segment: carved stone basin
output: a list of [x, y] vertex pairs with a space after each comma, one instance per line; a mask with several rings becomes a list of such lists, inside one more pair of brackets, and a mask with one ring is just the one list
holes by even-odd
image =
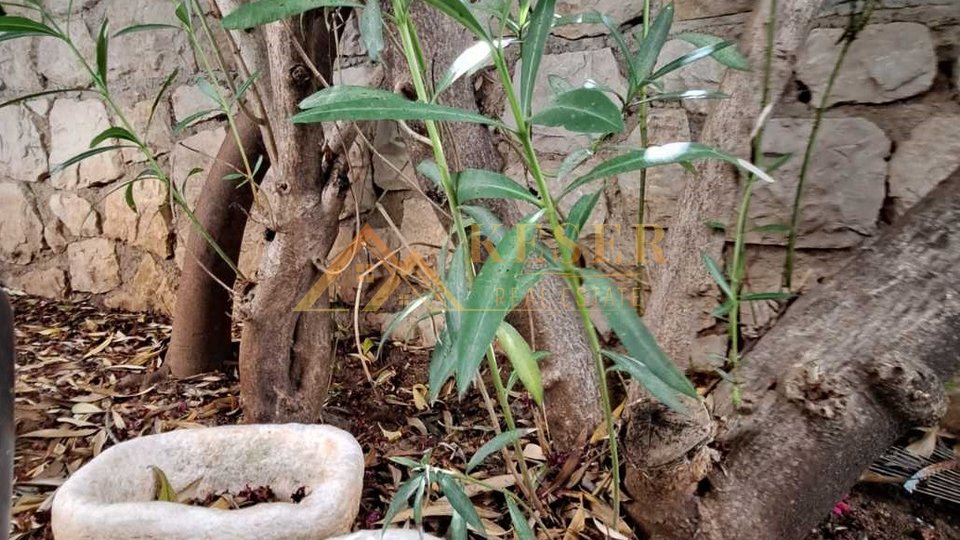
[[[52, 524], [55, 540], [322, 540], [349, 531], [358, 511], [363, 477], [363, 453], [352, 435], [331, 426], [289, 424], [285, 425], [243, 425], [176, 431], [127, 441], [109, 449], [71, 476], [56, 493], [52, 509]], [[247, 486], [270, 486], [281, 501], [287, 501], [298, 488], [305, 487], [307, 496], [298, 505], [291, 502], [264, 503], [233, 511], [154, 500], [155, 486], [151, 465], [163, 470], [175, 490], [188, 489], [199, 498], [228, 490], [235, 494]]]

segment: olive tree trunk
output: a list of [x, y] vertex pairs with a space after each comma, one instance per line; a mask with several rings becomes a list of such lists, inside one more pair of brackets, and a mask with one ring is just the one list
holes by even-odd
[[270, 76], [272, 101], [269, 116], [275, 143], [274, 174], [262, 190], [268, 202], [260, 214], [268, 224], [272, 236], [259, 267], [256, 286], [244, 297], [241, 309], [244, 324], [240, 352], [241, 388], [245, 418], [249, 422], [318, 422], [331, 377], [334, 359], [332, 319], [324, 296], [311, 306], [318, 311], [295, 311], [296, 306], [319, 277], [319, 270], [338, 233], [338, 219], [348, 184], [342, 160], [330, 161], [334, 154], [324, 147], [324, 134], [321, 124], [294, 124], [289, 121], [299, 102], [317, 89], [310, 70], [298, 52], [294, 39], [310, 54], [321, 75], [330, 80], [335, 52], [329, 20], [320, 20], [315, 12], [302, 19], [272, 23], [264, 27]]
[[[174, 326], [165, 362], [174, 377], [186, 377], [209, 371], [220, 370], [233, 353], [231, 334], [233, 293], [232, 288], [237, 276], [231, 265], [218, 254], [195, 226], [190, 232], [173, 316]], [[247, 156], [251, 164], [261, 155], [265, 159], [254, 180], [259, 183], [269, 166], [261, 141], [260, 129], [254, 121], [242, 113], [236, 116], [237, 134], [227, 133], [203, 186], [195, 213], [199, 223], [235, 265], [239, 257], [247, 218], [253, 199], [252, 186], [238, 187], [236, 183], [223, 177], [244, 168], [243, 155]]]
[[725, 453], [722, 469], [711, 472], [707, 495], [695, 502], [693, 527], [676, 528], [670, 538], [692, 538], [685, 533], [699, 530], [695, 538], [722, 540], [741, 538], [801, 539], [855, 483], [860, 475], [883, 451], [914, 426], [935, 425], [946, 409], [945, 386], [960, 369], [960, 174], [956, 172], [824, 285], [797, 301], [745, 359], [742, 391], [750, 414], [734, 414], [727, 387], [716, 396], [717, 414], [727, 422], [718, 440]]

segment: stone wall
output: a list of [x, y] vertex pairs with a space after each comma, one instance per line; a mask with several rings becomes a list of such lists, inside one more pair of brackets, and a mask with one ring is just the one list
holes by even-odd
[[[48, 169], [87, 147], [91, 137], [115, 120], [93, 93], [77, 92], [33, 100], [25, 106], [0, 108], [0, 279], [4, 285], [49, 297], [93, 296], [110, 307], [171, 312], [189, 222], [168, 204], [169, 193], [158, 181], [139, 182], [133, 190], [137, 213], [128, 208], [121, 185], [143, 169], [142, 156], [125, 150], [101, 155], [52, 175]], [[960, 0], [885, 0], [853, 48], [833, 93], [815, 152], [804, 203], [798, 266], [801, 283], [810, 283], [834, 269], [850, 250], [902, 212], [960, 166]], [[116, 38], [109, 52], [110, 81], [130, 119], [142, 129], [157, 90], [174, 69], [180, 70], [170, 91], [162, 100], [147, 138], [159, 150], [160, 162], [185, 189], [188, 201], [195, 203], [205, 175], [189, 175], [194, 168], [208, 168], [225, 132], [223, 117], [211, 117], [177, 134], [174, 123], [210, 106], [196, 82], [197, 67], [185, 37], [180, 32], [161, 30]], [[821, 15], [802, 52], [795, 79], [769, 122], [764, 150], [773, 155], [791, 153], [796, 156], [777, 173], [778, 183], [758, 189], [751, 217], [757, 226], [788, 222], [800, 160], [813, 115], [838, 49], [837, 40], [846, 22], [846, 3], [837, 1]], [[408, 242], [437, 246], [444, 241], [442, 227], [427, 201], [415, 190], [402, 136], [395, 125], [382, 123], [374, 140], [376, 154], [354, 151], [354, 195], [348, 199], [335, 252], [347, 245], [355, 230], [354, 209], [395, 248], [400, 242], [374, 204], [380, 202]], [[86, 79], [63, 45], [48, 39], [34, 38], [0, 42], [0, 100], [35, 91], [85, 85]], [[540, 79], [556, 73], [576, 84], [592, 79], [617, 89], [625, 88], [624, 67], [601, 26], [568, 26], [550, 39]], [[169, 3], [122, 0], [76, 0], [80, 15], [70, 27], [81, 51], [92, 58], [95, 32], [107, 12], [113, 29], [144, 22], [176, 22]], [[702, 31], [737, 39], [753, 2], [747, 0], [677, 0], [675, 31]], [[696, 139], [711, 104], [704, 100], [656, 107], [650, 115], [653, 143]], [[778, 288], [784, 235], [756, 232], [750, 234], [750, 288], [758, 291]], [[675, 195], [688, 178], [679, 166], [650, 171], [648, 222], [669, 227]], [[381, 69], [367, 64], [355, 25], [351, 23], [341, 41], [346, 58], [336, 80], [354, 84], [378, 84]], [[724, 68], [710, 59], [669, 76], [665, 89], [712, 89], [721, 80]], [[636, 220], [637, 197], [636, 174], [618, 177], [619, 193], [602, 201], [593, 224], [620, 214]], [[561, 13], [598, 8], [631, 25], [639, 21], [642, 3], [637, 0], [559, 0]], [[566, 153], [583, 145], [583, 139], [547, 128], [535, 140], [547, 167], [553, 170]], [[252, 276], [263, 241], [261, 226], [251, 223], [240, 267]], [[759, 305], [747, 311], [747, 323], [755, 328], [767, 323], [772, 313]], [[703, 336], [702, 361], [724, 347], [720, 336]], [[670, 60], [693, 47], [674, 39], [668, 42], [661, 60]], [[341, 278], [343, 302], [353, 303], [352, 271]], [[63, 17], [68, 0], [49, 0], [48, 6]], [[534, 103], [546, 103], [549, 91], [544, 83]], [[514, 165], [510, 169], [518, 179], [522, 171]]]

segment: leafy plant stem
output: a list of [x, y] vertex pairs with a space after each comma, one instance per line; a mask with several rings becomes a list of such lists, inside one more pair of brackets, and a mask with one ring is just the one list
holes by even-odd
[[[646, 149], [649, 145], [648, 124], [648, 110], [649, 104], [648, 99], [647, 84], [641, 84], [639, 91], [640, 100], [638, 114], [641, 147]], [[647, 171], [644, 167], [639, 173], [638, 218], [638, 233], [642, 239], [645, 232], [644, 226], [645, 214], [645, 200], [647, 180]], [[650, 0], [644, 0], [643, 7], [643, 14], [642, 37], [646, 39], [650, 30]], [[637, 253], [638, 275], [638, 285], [642, 291], [644, 274], [644, 253]], [[642, 314], [644, 309], [642, 292], [638, 295], [637, 311]], [[645, 249], [642, 241], [637, 249]]]
[[828, 79], [815, 114], [814, 120], [804, 153], [793, 203], [788, 235], [787, 247], [782, 278], [783, 289], [791, 290], [795, 258], [795, 252], [803, 191], [817, 137], [824, 113], [828, 106], [833, 87], [840, 72], [845, 58], [859, 31], [867, 22], [872, 14], [875, 2], [868, 1], [864, 7], [863, 13], [858, 20], [851, 20], [851, 27], [845, 35], [843, 44]]
[[[728, 326], [730, 335], [729, 364], [732, 372], [738, 368], [740, 360], [740, 323], [741, 291], [745, 270], [745, 240], [749, 208], [756, 178], [751, 173], [746, 178], [736, 223], [734, 248], [730, 270], [731, 307]], [[777, 18], [778, 0], [770, 0], [770, 10], [766, 24], [766, 39], [760, 111], [764, 110], [770, 102], [770, 82], [772, 74], [773, 53]], [[762, 144], [764, 129], [762, 125], [757, 128], [756, 135], [752, 142], [753, 161], [758, 164], [762, 155]], [[735, 407], [739, 408], [742, 401], [739, 383], [734, 373], [732, 399]]]
[[565, 235], [558, 211], [550, 195], [546, 179], [533, 146], [530, 131], [530, 125], [523, 113], [513, 85], [501, 46], [497, 46], [494, 52], [494, 62], [506, 94], [517, 128], [517, 133], [527, 165], [533, 177], [554, 236], [560, 247], [562, 269], [575, 300], [575, 304], [582, 320], [596, 368], [603, 415], [609, 438], [613, 475], [613, 495], [614, 523], [619, 523], [620, 503], [620, 467], [617, 440], [606, 377], [606, 372], [599, 339], [589, 314], [581, 288], [577, 270], [573, 262], [573, 253]]

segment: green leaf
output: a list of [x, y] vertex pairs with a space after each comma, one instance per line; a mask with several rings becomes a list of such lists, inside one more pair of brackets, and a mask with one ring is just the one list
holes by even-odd
[[169, 89], [179, 73], [179, 68], [175, 68], [166, 78], [160, 88], [152, 103], [148, 117], [147, 127], [145, 131], [148, 132], [150, 126], [155, 115], [155, 113], [164, 93]]
[[729, 97], [727, 94], [717, 91], [697, 90], [685, 90], [681, 91], [661, 93], [640, 101], [637, 103], [642, 103], [660, 101], [676, 101], [687, 100], [710, 99], [723, 99]]
[[547, 38], [553, 26], [555, 0], [539, 0], [533, 10], [530, 23], [522, 38], [521, 54], [520, 103], [520, 109], [525, 116], [530, 116], [534, 89]]
[[76, 87], [78, 88], [58, 89], [54, 89], [41, 91], [12, 98], [6, 101], [0, 102], [0, 108], [2, 108], [49, 95], [61, 93], [78, 92], [86, 91], [89, 89]]
[[395, 93], [383, 90], [359, 86], [339, 85], [324, 89], [310, 96], [300, 103], [300, 107], [303, 111], [293, 116], [292, 121], [296, 123], [310, 123], [341, 120], [428, 120], [496, 124], [497, 121], [478, 114], [442, 105], [409, 100]]
[[235, 103], [239, 101], [253, 85], [259, 77], [260, 71], [254, 71], [251, 75], [238, 86], [236, 90], [236, 94], [233, 98], [233, 102]]
[[662, 8], [650, 26], [647, 36], [638, 40], [639, 45], [635, 60], [639, 80], [643, 81], [649, 78], [665, 43], [673, 22], [674, 12], [674, 4], [670, 3]]
[[790, 225], [783, 223], [774, 223], [756, 227], [752, 229], [752, 232], [756, 232], [768, 234], [782, 234], [787, 235], [790, 231]]
[[408, 317], [422, 305], [430, 299], [433, 295], [432, 293], [427, 293], [415, 299], [406, 305], [389, 323], [383, 331], [377, 350], [376, 356], [379, 357], [383, 346], [390, 338], [400, 323]]
[[447, 291], [443, 296], [445, 304], [445, 326], [439, 337], [437, 345], [431, 355], [431, 360], [429, 368], [429, 401], [435, 400], [442, 386], [456, 370], [456, 359], [452, 353], [454, 336], [460, 335], [462, 311], [468, 296], [467, 271], [465, 252], [465, 246], [459, 244], [454, 251], [452, 262], [443, 283]]
[[502, 40], [494, 40], [493, 44], [485, 41], [478, 41], [462, 52], [452, 63], [442, 78], [435, 86], [434, 95], [438, 96], [455, 82], [465, 75], [471, 75], [489, 63], [492, 57], [493, 47], [505, 47], [516, 41], [510, 37]]
[[110, 151], [128, 148], [136, 148], [129, 145], [114, 145], [110, 146], [100, 147], [90, 149], [82, 152], [61, 163], [57, 164], [50, 169], [51, 174], [59, 172], [90, 157]]
[[447, 474], [439, 474], [439, 483], [443, 492], [451, 506], [458, 514], [462, 516], [469, 526], [473, 528], [476, 533], [482, 536], [486, 537], [485, 530], [480, 517], [470, 499], [463, 490], [456, 479]]
[[537, 358], [524, 338], [514, 327], [504, 320], [497, 331], [497, 339], [522, 383], [535, 402], [542, 407], [543, 401], [543, 388], [542, 377]]
[[442, 177], [438, 166], [433, 159], [425, 159], [418, 164], [416, 168], [417, 172], [433, 182], [437, 187], [442, 189]]
[[477, 169], [466, 169], [458, 174], [457, 185], [457, 200], [462, 203], [477, 199], [511, 199], [524, 201], [539, 206], [539, 199], [526, 188], [502, 174], [493, 171]]
[[471, 458], [466, 466], [466, 472], [468, 473], [482, 463], [486, 458], [536, 430], [532, 428], [526, 428], [524, 429], [517, 429], [503, 432], [498, 435], [481, 446]]
[[109, 43], [108, 26], [108, 20], [104, 19], [102, 23], [98, 34], [96, 46], [97, 73], [101, 81], [106, 85], [107, 77], [107, 72], [108, 50]]
[[581, 133], [621, 133], [625, 128], [620, 110], [601, 90], [593, 88], [578, 88], [555, 97], [551, 103], [530, 119], [530, 123], [554, 127], [560, 126], [572, 132]]
[[569, 212], [565, 229], [565, 234], [570, 240], [575, 242], [579, 237], [602, 194], [602, 190], [598, 190], [592, 194], [583, 195], [574, 205]]
[[769, 163], [766, 163], [766, 159], [764, 159], [764, 169], [767, 173], [771, 174], [782, 167], [786, 163], [793, 157], [793, 153], [786, 153], [778, 156]]
[[448, 533], [450, 540], [468, 540], [468, 532], [466, 523], [461, 515], [457, 512], [453, 512]]
[[175, 9], [175, 15], [185, 28], [191, 28], [191, 10], [188, 4], [190, 0], [181, 0], [177, 5]]
[[210, 114], [223, 112], [218, 108], [210, 108], [193, 113], [175, 124], [173, 130], [175, 134], [178, 134], [185, 129], [194, 124], [204, 119]]
[[384, 25], [379, 0], [366, 0], [366, 4], [361, 12], [359, 20], [359, 28], [361, 37], [368, 52], [368, 55], [371, 60], [377, 60], [384, 46], [383, 29]]
[[457, 364], [457, 376], [458, 388], [461, 395], [465, 393], [482, 362], [484, 353], [491, 343], [501, 323], [514, 306], [514, 300], [520, 300], [507, 293], [513, 291], [525, 262], [517, 254], [526, 252], [526, 248], [534, 231], [534, 226], [527, 224], [520, 224], [511, 228], [496, 245], [497, 255], [492, 254], [483, 265], [473, 284], [465, 304], [465, 311], [462, 316], [462, 328], [469, 330], [458, 332], [454, 347]]
[[471, 11], [467, 4], [460, 0], [424, 0], [426, 4], [430, 5], [456, 20], [464, 27], [471, 31], [477, 37], [488, 42], [490, 38], [487, 32]]
[[695, 62], [705, 57], [714, 55], [718, 52], [734, 45], [734, 41], [722, 41], [713, 44], [698, 48], [670, 62], [657, 70], [646, 79], [650, 81], [659, 79], [665, 75]]
[[709, 274], [726, 296], [728, 298], [733, 298], [734, 294], [723, 273], [719, 266], [706, 251], [701, 251], [701, 258]]
[[423, 482], [423, 476], [420, 474], [416, 474], [398, 488], [393, 498], [384, 515], [383, 522], [385, 531], [389, 526], [393, 519], [397, 514], [408, 506], [409, 499]]
[[127, 183], [124, 195], [124, 200], [127, 205], [133, 212], [137, 213], [137, 207], [134, 199], [133, 190], [133, 182], [129, 182], [131, 183]]
[[38, 36], [36, 35], [56, 37], [62, 39], [62, 35], [49, 27], [41, 23], [28, 18], [17, 16], [0, 16], [0, 41], [4, 41], [21, 37]]
[[154, 501], [171, 502], [177, 502], [177, 497], [176, 492], [172, 487], [164, 471], [158, 467], [150, 465], [150, 468], [153, 474], [154, 480]]
[[360, 3], [347, 0], [260, 0], [242, 5], [224, 17], [222, 23], [224, 28], [232, 30], [239, 30], [252, 28], [264, 24], [292, 17], [313, 9], [324, 7], [350, 7], [359, 8], [364, 7]]
[[674, 390], [692, 397], [697, 397], [696, 390], [684, 375], [664, 353], [637, 314], [633, 306], [623, 300], [619, 290], [610, 279], [591, 269], [581, 269], [580, 271], [584, 278], [584, 285], [595, 292], [599, 306], [609, 324], [633, 358], [641, 360], [648, 369], [668, 386]]
[[762, 292], [758, 293], [750, 293], [744, 294], [741, 298], [741, 302], [768, 301], [784, 301], [792, 298], [796, 295], [786, 292]]
[[554, 18], [554, 27], [575, 24], [601, 24], [605, 26], [611, 37], [617, 45], [621, 53], [627, 60], [628, 77], [632, 84], [637, 84], [639, 81], [636, 62], [622, 33], [619, 28], [619, 26], [613, 18], [606, 14], [594, 10], [592, 11], [562, 16]]
[[161, 23], [148, 23], [144, 24], [139, 24], [128, 26], [116, 32], [111, 36], [114, 38], [129, 34], [147, 31], [166, 29], [180, 30], [180, 27], [174, 25]]
[[139, 145], [139, 140], [125, 128], [114, 126], [106, 129], [94, 137], [91, 141], [90, 148], [96, 147], [104, 141], [108, 139], [115, 139], [124, 140]]
[[732, 309], [734, 304], [732, 300], [728, 298], [721, 304], [712, 310], [711, 315], [715, 318], [722, 318], [729, 314]]
[[583, 148], [574, 151], [565, 157], [560, 166], [556, 175], [556, 180], [559, 182], [585, 162], [588, 159], [594, 155], [593, 149], [587, 148]]
[[526, 517], [510, 496], [505, 496], [514, 532], [519, 540], [536, 540], [534, 533], [530, 527]]
[[747, 161], [733, 155], [700, 143], [684, 142], [676, 142], [658, 146], [651, 146], [642, 150], [631, 151], [603, 162], [587, 173], [567, 185], [561, 193], [561, 198], [583, 185], [594, 180], [652, 167], [676, 163], [687, 163], [698, 160], [707, 159], [717, 159], [734, 165], [759, 176], [765, 180], [772, 182], [772, 178]]
[[640, 383], [659, 401], [673, 410], [680, 412], [685, 412], [686, 408], [676, 396], [676, 391], [668, 385], [655, 374], [642, 362], [634, 358], [611, 351], [604, 350], [602, 354], [614, 362], [615, 369], [628, 373], [633, 378]]
[[504, 234], [504, 227], [498, 218], [487, 208], [469, 205], [461, 205], [460, 210], [474, 221], [480, 227], [480, 232], [496, 245], [500, 242]]
[[[725, 47], [711, 54], [711, 57], [721, 64], [736, 70], [746, 71], [750, 69], [749, 60], [734, 47]], [[715, 45], [726, 42], [722, 38], [702, 33], [688, 32], [684, 32], [674, 36], [675, 39], [679, 39], [701, 48]]]

